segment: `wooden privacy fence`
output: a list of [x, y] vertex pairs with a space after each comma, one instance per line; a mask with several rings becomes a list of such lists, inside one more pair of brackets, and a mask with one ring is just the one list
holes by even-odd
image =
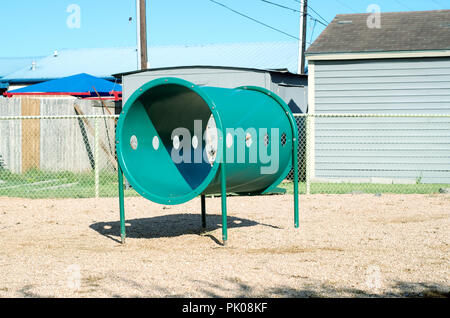
[[[22, 171], [27, 171], [31, 169], [40, 169], [40, 119], [31, 119], [29, 120], [23, 120], [21, 127], [21, 152], [22, 150], [21, 163]], [[40, 116], [40, 99], [23, 98], [21, 104], [21, 116]]]
[[98, 169], [116, 169], [114, 137], [115, 139], [115, 115], [111, 115], [95, 101], [89, 100], [21, 97], [23, 98], [0, 98], [0, 126], [0, 155], [3, 159], [4, 168], [14, 173], [22, 173], [30, 170], [83, 172]]

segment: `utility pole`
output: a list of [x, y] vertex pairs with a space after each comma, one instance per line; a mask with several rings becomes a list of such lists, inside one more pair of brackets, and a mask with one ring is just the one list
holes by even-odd
[[306, 46], [307, 14], [308, 0], [301, 0], [300, 17], [300, 27], [299, 46], [298, 65], [298, 69], [297, 73], [300, 74], [304, 74], [305, 66], [305, 54]]
[[136, 12], [137, 20], [136, 18], [137, 32], [137, 68], [142, 70], [143, 69], [147, 69], [147, 63], [148, 59], [147, 54], [147, 43], [146, 20], [146, 0], [136, 0]]
[[138, 70], [140, 69], [141, 65], [141, 61], [140, 36], [140, 8], [139, 10], [140, 4], [140, 0], [135, 0], [136, 2], [136, 40], [137, 38], [136, 45], [136, 52], [137, 64], [136, 66]]

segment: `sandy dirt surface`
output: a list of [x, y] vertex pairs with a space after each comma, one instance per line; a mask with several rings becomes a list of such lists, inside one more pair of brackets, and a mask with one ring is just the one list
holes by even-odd
[[317, 195], [301, 196], [300, 229], [293, 229], [293, 200], [291, 195], [251, 197], [228, 197], [229, 246], [221, 246], [220, 198], [207, 198], [207, 230], [201, 231], [200, 198], [179, 206], [164, 206], [155, 204], [142, 198], [126, 198], [127, 240], [125, 245], [119, 244], [119, 216], [117, 198], [36, 200], [8, 198], [0, 198], [0, 297], [369, 297], [448, 296], [450, 291], [450, 195], [347, 194], [343, 195]]

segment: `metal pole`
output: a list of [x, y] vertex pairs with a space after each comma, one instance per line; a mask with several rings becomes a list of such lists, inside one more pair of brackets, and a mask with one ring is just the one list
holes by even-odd
[[120, 223], [121, 241], [123, 245], [125, 242], [126, 234], [125, 221], [124, 204], [124, 200], [123, 179], [123, 175], [122, 170], [119, 163], [118, 164], [118, 182], [119, 198], [120, 218]]
[[140, 69], [143, 70], [148, 68], [147, 65], [148, 58], [147, 55], [147, 40], [146, 19], [146, 0], [140, 0], [139, 10], [140, 10], [140, 43], [139, 42], [140, 48]]
[[222, 230], [223, 246], [226, 246], [227, 240], [227, 214], [226, 193], [226, 175], [225, 162], [221, 162], [221, 197], [222, 217]]
[[293, 156], [294, 178], [294, 227], [297, 228], [299, 227], [299, 206], [298, 199], [299, 201], [298, 195], [299, 197], [298, 188], [298, 138], [293, 137]]
[[94, 163], [95, 183], [95, 198], [99, 198], [99, 119], [95, 117], [94, 122]]
[[202, 222], [202, 228], [205, 229], [206, 227], [206, 204], [205, 195], [201, 195], [201, 204]]
[[136, 44], [137, 52], [137, 69], [140, 69], [141, 63], [141, 50], [140, 45], [141, 41], [140, 34], [140, 0], [136, 0], [136, 32], [137, 40]]
[[298, 69], [297, 73], [300, 74], [304, 74], [305, 64], [305, 60], [306, 38], [307, 16], [307, 0], [301, 0], [300, 17], [299, 48], [298, 65]]
[[309, 115], [306, 118], [306, 156], [305, 154], [306, 162], [306, 194], [310, 195], [311, 181], [310, 183], [311, 175], [311, 140], [311, 122], [310, 124], [311, 119]]

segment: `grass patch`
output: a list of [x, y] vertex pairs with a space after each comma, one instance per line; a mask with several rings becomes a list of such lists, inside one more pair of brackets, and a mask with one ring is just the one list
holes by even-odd
[[[5, 170], [0, 170], [0, 196], [28, 198], [90, 198], [95, 197], [95, 176], [94, 172], [77, 173], [71, 172], [49, 172], [37, 170], [30, 170], [22, 174], [15, 174]], [[118, 192], [117, 172], [103, 171], [99, 173], [99, 193], [100, 197], [118, 197]], [[125, 196], [138, 196], [138, 194], [132, 189], [124, 190]]]
[[[52, 172], [36, 170], [30, 170], [22, 174], [16, 174], [4, 169], [0, 169], [0, 197], [41, 198], [90, 198], [95, 197], [95, 175], [93, 171], [81, 173], [67, 172]], [[378, 194], [376, 193], [421, 194], [432, 194], [439, 193], [439, 189], [449, 187], [449, 184], [385, 184], [363, 183], [358, 184], [352, 183], [311, 183], [311, 194], [323, 193], [328, 194], [365, 193]], [[99, 197], [118, 197], [118, 190], [117, 173], [112, 171], [101, 171], [99, 174]], [[287, 194], [293, 194], [293, 182], [286, 182], [278, 186], [285, 189]], [[123, 190], [126, 197], [139, 196], [137, 192], [131, 188]], [[306, 184], [303, 182], [299, 182], [299, 191], [302, 195], [306, 193]]]

